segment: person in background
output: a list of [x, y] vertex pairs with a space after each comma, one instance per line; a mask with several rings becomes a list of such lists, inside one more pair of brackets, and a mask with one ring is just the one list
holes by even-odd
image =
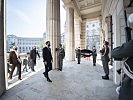
[[23, 60], [23, 67], [24, 65], [23, 72], [26, 68], [26, 72], [28, 72], [27, 67], [28, 63], [28, 59], [26, 55], [25, 58]]
[[56, 48], [58, 58], [58, 62], [59, 68], [58, 70], [62, 71], [63, 61], [63, 60], [65, 56], [65, 51], [62, 47], [62, 44], [59, 44], [59, 48]]
[[108, 48], [109, 43], [106, 41], [104, 41], [104, 44], [102, 50], [100, 50], [102, 63], [105, 74], [105, 76], [102, 76], [102, 79], [109, 80], [109, 67], [108, 62], [110, 61], [109, 58], [108, 53], [109, 55], [109, 46]]
[[36, 50], [36, 46], [34, 46], [32, 50], [30, 52], [30, 61], [31, 71], [35, 72], [34, 66], [36, 66], [36, 60], [37, 54], [40, 59], [40, 56], [38, 52]]
[[75, 50], [76, 56], [77, 59], [77, 52], [78, 48], [76, 48]]
[[10, 52], [9, 56], [9, 60], [11, 68], [10, 75], [9, 74], [9, 79], [12, 79], [12, 76], [16, 66], [17, 66], [18, 75], [18, 79], [21, 80], [22, 80], [21, 75], [21, 60], [19, 56], [17, 51], [17, 47], [15, 46], [13, 46], [13, 51]]
[[81, 52], [80, 47], [78, 47], [77, 52], [77, 58], [78, 64], [80, 64], [81, 58]]
[[94, 45], [92, 48], [92, 52], [93, 62], [93, 66], [96, 66], [96, 60], [97, 54], [96, 47]]
[[48, 72], [52, 70], [52, 61], [53, 61], [50, 47], [50, 41], [46, 41], [46, 45], [43, 49], [42, 51], [43, 55], [43, 60], [45, 67], [45, 72], [43, 72], [44, 76], [45, 77], [46, 77], [48, 82], [52, 82], [50, 78], [49, 77]]

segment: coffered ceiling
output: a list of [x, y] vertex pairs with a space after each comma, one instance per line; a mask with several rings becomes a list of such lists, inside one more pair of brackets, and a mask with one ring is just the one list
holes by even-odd
[[102, 3], [101, 4], [102, 0], [62, 0], [64, 3], [64, 5], [68, 5], [72, 4], [74, 6], [75, 10], [78, 14], [78, 15], [82, 16], [97, 12], [100, 12], [101, 11], [101, 7]]

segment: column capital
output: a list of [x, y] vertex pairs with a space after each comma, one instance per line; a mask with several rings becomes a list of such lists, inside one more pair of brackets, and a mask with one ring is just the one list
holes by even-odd
[[74, 6], [72, 2], [70, 2], [64, 5], [64, 7], [65, 9], [72, 8], [74, 9]]

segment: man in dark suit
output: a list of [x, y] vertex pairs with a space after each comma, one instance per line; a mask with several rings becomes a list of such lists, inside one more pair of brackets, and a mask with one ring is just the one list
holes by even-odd
[[109, 46], [108, 48], [109, 43], [106, 41], [104, 41], [104, 45], [102, 49], [101, 51], [100, 49], [102, 63], [103, 64], [103, 68], [105, 73], [105, 76], [102, 76], [102, 79], [109, 80], [109, 67], [108, 62], [110, 61], [109, 58], [108, 53], [109, 55]]
[[36, 65], [36, 60], [37, 54], [40, 59], [40, 56], [37, 50], [36, 51], [36, 46], [34, 46], [32, 50], [30, 52], [30, 61], [31, 71], [35, 72], [34, 66]]
[[47, 41], [46, 44], [45, 48], [44, 46], [42, 53], [43, 51], [43, 60], [45, 67], [45, 72], [43, 72], [44, 76], [46, 77], [48, 82], [52, 82], [49, 77], [48, 73], [51, 69], [52, 71], [52, 56], [50, 46], [50, 41]]
[[12, 79], [12, 76], [16, 66], [17, 66], [18, 75], [18, 79], [21, 80], [22, 80], [21, 77], [21, 64], [19, 56], [17, 51], [17, 47], [15, 46], [13, 46], [13, 51], [10, 52], [9, 59], [10, 64], [11, 68], [10, 75], [9, 74], [9, 79]]

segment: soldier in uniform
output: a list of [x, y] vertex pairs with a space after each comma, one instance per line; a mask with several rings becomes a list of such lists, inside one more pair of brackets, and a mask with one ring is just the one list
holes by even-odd
[[113, 56], [114, 60], [118, 61], [116, 60], [121, 61], [123, 59], [125, 65], [122, 69], [125, 75], [124, 74], [124, 79], [123, 77], [121, 88], [120, 86], [119, 100], [132, 100], [133, 98], [133, 40], [128, 41], [130, 42], [125, 43], [121, 46], [117, 47], [113, 49], [111, 55], [112, 53], [112, 58]]
[[65, 56], [65, 51], [62, 47], [62, 44], [59, 44], [59, 48], [56, 48], [58, 58], [58, 62], [59, 68], [58, 70], [62, 71], [63, 61], [63, 60]]
[[78, 47], [77, 52], [77, 56], [78, 64], [80, 64], [81, 56], [81, 52], [80, 47]]
[[96, 66], [96, 59], [97, 55], [96, 48], [97, 47], [93, 46], [92, 50], [93, 54], [92, 52], [93, 62], [93, 66]]
[[104, 45], [102, 49], [101, 51], [100, 49], [102, 63], [105, 74], [105, 76], [102, 76], [102, 79], [109, 80], [109, 68], [108, 61], [109, 63], [109, 58], [108, 53], [109, 55], [109, 49], [108, 44], [110, 44], [106, 41], [104, 41]]

